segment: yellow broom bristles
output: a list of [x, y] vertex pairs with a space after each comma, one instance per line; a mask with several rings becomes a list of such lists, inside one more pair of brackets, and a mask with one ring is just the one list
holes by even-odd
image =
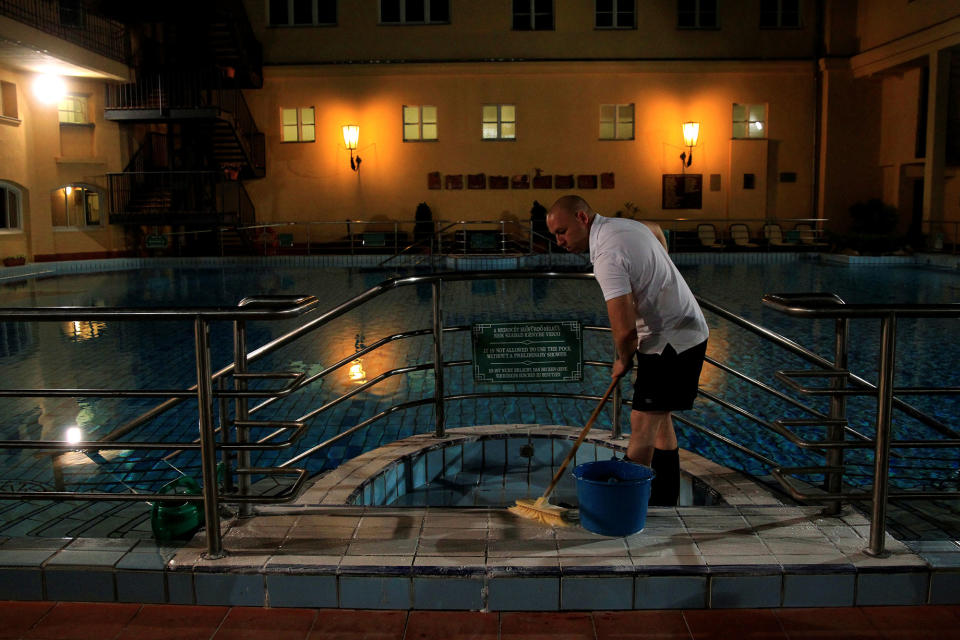
[[507, 510], [519, 516], [537, 521], [543, 524], [555, 526], [569, 526], [563, 515], [567, 513], [568, 509], [553, 505], [548, 502], [546, 497], [540, 497], [535, 500], [529, 499], [523, 499], [517, 500], [515, 505]]

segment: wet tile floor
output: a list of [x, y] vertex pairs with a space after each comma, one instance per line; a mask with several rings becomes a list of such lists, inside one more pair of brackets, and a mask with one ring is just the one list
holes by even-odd
[[221, 640], [264, 638], [279, 640], [417, 640], [421, 639], [470, 640], [615, 640], [641, 639], [686, 640], [765, 638], [772, 640], [889, 638], [907, 640], [960, 638], [960, 606], [874, 607], [807, 609], [683, 610], [579, 612], [563, 613], [521, 612], [499, 613], [388, 610], [273, 609], [238, 607], [76, 603], [68, 602], [0, 602], [0, 639], [51, 640]]

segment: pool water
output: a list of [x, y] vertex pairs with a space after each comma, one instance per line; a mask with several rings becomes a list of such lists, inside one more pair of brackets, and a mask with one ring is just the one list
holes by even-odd
[[[0, 323], [0, 360], [6, 388], [59, 387], [187, 388], [195, 383], [192, 323]], [[322, 267], [256, 266], [168, 268], [40, 278], [2, 286], [2, 306], [228, 306], [255, 294], [303, 293], [316, 295], [326, 309], [363, 291], [398, 272]], [[764, 292], [835, 292], [849, 302], [936, 303], [955, 301], [960, 274], [907, 267], [842, 267], [801, 260], [778, 264], [685, 265], [679, 255], [680, 268], [694, 292], [829, 357], [833, 349], [833, 322], [791, 319], [761, 306]], [[587, 281], [491, 280], [445, 284], [443, 296], [444, 326], [492, 322], [574, 319], [586, 324], [607, 325], [605, 309], [597, 284]], [[312, 374], [354, 353], [356, 347], [401, 331], [431, 327], [431, 286], [418, 285], [394, 290], [340, 318], [255, 365], [253, 370], [293, 370]], [[88, 439], [98, 439], [155, 404], [155, 399], [3, 399], [0, 439], [62, 438], [66, 428], [79, 424]], [[68, 490], [151, 491], [182, 473], [199, 476], [197, 458], [189, 452], [168, 459], [163, 452], [70, 453], [62, 470]], [[960, 386], [960, 345], [943, 337], [955, 334], [957, 320], [903, 320], [898, 322], [897, 386]], [[446, 408], [447, 427], [509, 423], [583, 425], [593, 407], [587, 402], [534, 397], [451, 401]], [[418, 371], [395, 377], [324, 412], [309, 423], [309, 433], [281, 461], [397, 403], [433, 395], [433, 372]], [[808, 368], [803, 361], [708, 313], [711, 332], [708, 354], [782, 390], [773, 380], [774, 370]], [[432, 407], [426, 405], [388, 416], [311, 458], [308, 467], [317, 473], [391, 441], [434, 430]], [[748, 420], [700, 399], [687, 416], [788, 466], [821, 463], [818, 455], [801, 451]], [[906, 486], [941, 487], [957, 480], [957, 462], [949, 451], [913, 450], [891, 460], [893, 478]], [[768, 420], [801, 415], [791, 405], [762, 394], [738, 380], [706, 364], [701, 387]], [[609, 369], [586, 367], [583, 383], [533, 384], [474, 384], [470, 367], [452, 367], [447, 372], [446, 393], [489, 391], [562, 391], [599, 394], [609, 379]], [[257, 414], [256, 418], [296, 419], [354, 387], [345, 368]], [[428, 336], [393, 342], [361, 359], [367, 380], [388, 369], [432, 360], [432, 342]], [[4, 489], [53, 488], [52, 463], [42, 456], [4, 452]], [[128, 436], [137, 441], [188, 440], [196, 435], [196, 405], [187, 401]], [[769, 470], [747, 455], [692, 430], [680, 428], [681, 446], [729, 466], [764, 476]], [[852, 322], [850, 369], [875, 382], [880, 332], [877, 321]], [[955, 397], [918, 395], [909, 401], [949, 425], [960, 412]], [[211, 328], [214, 370], [231, 362], [231, 327], [223, 322]], [[250, 323], [249, 344], [254, 348], [300, 324], [304, 319], [272, 323]], [[876, 402], [856, 397], [849, 401], [851, 426], [871, 435]], [[610, 334], [585, 332], [584, 359], [611, 360]], [[445, 361], [470, 359], [469, 331], [445, 335]], [[936, 437], [929, 429], [896, 413], [895, 437]], [[872, 462], [870, 452], [850, 452], [847, 458], [854, 479], [869, 472]], [[271, 452], [252, 460], [258, 467], [277, 463]], [[594, 428], [610, 428], [610, 411], [604, 411]], [[0, 520], [16, 515], [16, 508], [1, 504]], [[824, 411], [826, 401], [806, 401]]]

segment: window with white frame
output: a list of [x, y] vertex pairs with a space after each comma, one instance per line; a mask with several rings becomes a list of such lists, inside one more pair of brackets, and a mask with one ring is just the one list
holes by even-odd
[[99, 191], [85, 185], [68, 185], [53, 192], [51, 199], [51, 206], [53, 226], [61, 228], [101, 226], [101, 196]]
[[600, 113], [599, 136], [600, 140], [630, 140], [634, 138], [634, 104], [600, 104]]
[[62, 124], [85, 124], [89, 122], [87, 112], [87, 99], [85, 96], [69, 95], [63, 98], [59, 103], [58, 107], [59, 121]]
[[515, 105], [505, 104], [497, 105], [484, 105], [482, 109], [482, 139], [487, 140], [512, 140], [516, 138], [516, 110]]
[[629, 29], [636, 27], [635, 18], [635, 0], [596, 0], [596, 5], [595, 24], [597, 28]]
[[732, 111], [732, 135], [733, 139], [766, 138], [767, 134], [766, 122], [767, 118], [767, 109], [765, 104], [744, 104], [734, 103]]
[[268, 7], [268, 26], [328, 26], [337, 24], [337, 0], [269, 0]]
[[719, 27], [718, 12], [718, 4], [719, 0], [678, 0], [678, 28], [705, 29], [712, 29]]
[[16, 87], [14, 83], [4, 81], [0, 81], [0, 116], [13, 119], [18, 119], [18, 109]]
[[311, 142], [315, 141], [315, 130], [314, 107], [303, 107], [299, 108], [281, 108], [281, 112], [282, 142]]
[[403, 105], [403, 141], [436, 141], [438, 137], [438, 118], [437, 107], [429, 105]]
[[449, 0], [380, 0], [380, 24], [448, 24], [450, 21]]
[[760, 5], [760, 27], [769, 29], [778, 28], [798, 28], [801, 26], [800, 17], [800, 0], [761, 0]]
[[522, 31], [537, 30], [554, 30], [553, 0], [513, 0], [513, 29]]
[[0, 230], [5, 230], [9, 231], [21, 229], [22, 222], [21, 207], [21, 194], [20, 189], [9, 183], [0, 181]]

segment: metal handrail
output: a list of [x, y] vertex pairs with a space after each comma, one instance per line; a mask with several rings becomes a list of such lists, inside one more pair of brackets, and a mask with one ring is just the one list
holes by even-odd
[[[315, 296], [293, 295], [244, 299], [238, 307], [148, 308], [62, 307], [42, 308], [0, 308], [0, 322], [118, 320], [141, 321], [193, 321], [195, 343], [194, 352], [198, 383], [188, 393], [166, 390], [88, 389], [53, 390], [31, 389], [3, 389], [0, 396], [35, 397], [56, 396], [139, 397], [172, 394], [180, 401], [192, 396], [197, 398], [200, 436], [198, 443], [145, 442], [117, 442], [117, 437], [95, 441], [68, 442], [53, 440], [0, 441], [0, 449], [43, 449], [57, 452], [111, 450], [151, 450], [179, 448], [200, 451], [203, 484], [202, 495], [193, 497], [159, 493], [50, 492], [12, 491], [0, 492], [0, 499], [35, 499], [40, 498], [76, 500], [165, 501], [173, 500], [202, 502], [207, 523], [218, 522], [220, 500], [216, 472], [216, 455], [218, 450], [244, 452], [291, 447], [304, 433], [304, 423], [296, 421], [276, 421], [271, 424], [293, 432], [286, 441], [269, 443], [216, 442], [213, 427], [213, 399], [218, 396], [237, 397], [238, 402], [249, 394], [242, 391], [230, 392], [214, 391], [210, 371], [210, 353], [209, 336], [210, 324], [215, 321], [283, 320], [298, 317], [313, 310], [319, 302]], [[258, 475], [295, 474], [296, 478], [290, 487], [281, 494], [272, 496], [231, 495], [228, 501], [242, 503], [281, 503], [295, 499], [307, 478], [306, 469], [254, 468], [243, 464], [236, 472], [243, 476]], [[222, 538], [219, 526], [207, 526], [207, 552], [212, 558], [222, 554]], [[291, 392], [300, 375], [278, 374], [272, 377], [292, 379], [292, 383], [279, 392], [284, 395]]]

